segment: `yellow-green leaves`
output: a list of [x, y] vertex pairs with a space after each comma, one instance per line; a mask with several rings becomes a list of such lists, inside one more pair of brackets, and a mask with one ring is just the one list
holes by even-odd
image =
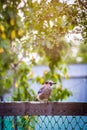
[[11, 38], [12, 40], [16, 38], [16, 32], [17, 31], [13, 30], [11, 32]]
[[0, 31], [3, 32], [5, 31], [5, 29], [3, 25], [1, 23], [0, 26]]
[[15, 25], [15, 23], [14, 19], [10, 19], [10, 25], [13, 26]]
[[0, 48], [0, 53], [3, 53], [4, 51], [4, 49], [2, 48]]

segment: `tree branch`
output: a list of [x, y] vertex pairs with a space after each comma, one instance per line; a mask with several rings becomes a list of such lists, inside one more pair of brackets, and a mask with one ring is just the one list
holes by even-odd
[[16, 68], [21, 62], [23, 58], [23, 56], [16, 64], [12, 64], [12, 69], [15, 70]]
[[78, 0], [79, 4], [80, 4], [86, 9], [87, 9], [87, 5], [80, 0]]

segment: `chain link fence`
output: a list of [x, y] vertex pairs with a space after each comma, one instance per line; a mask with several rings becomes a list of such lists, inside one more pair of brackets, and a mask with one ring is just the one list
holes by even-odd
[[3, 116], [5, 117], [0, 117], [0, 130], [87, 130], [87, 116]]

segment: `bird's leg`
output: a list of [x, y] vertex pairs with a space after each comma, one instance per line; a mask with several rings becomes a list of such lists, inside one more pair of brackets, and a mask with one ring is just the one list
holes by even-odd
[[44, 103], [47, 103], [48, 105], [48, 99], [46, 99], [45, 98]]

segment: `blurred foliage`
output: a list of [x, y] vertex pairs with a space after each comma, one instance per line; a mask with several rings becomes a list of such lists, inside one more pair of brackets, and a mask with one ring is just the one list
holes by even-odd
[[[76, 63], [74, 64], [79, 63], [87, 63], [87, 44], [85, 44], [83, 43], [85, 42], [81, 43], [80, 44], [76, 46], [76, 45], [71, 46], [69, 51], [69, 55], [67, 56], [66, 63], [70, 64], [73, 63], [73, 64]], [[76, 52], [74, 50], [75, 48]]]
[[[87, 0], [75, 0], [72, 6], [72, 8], [74, 8], [76, 12], [76, 17], [75, 15], [76, 20], [74, 21], [76, 21], [76, 25], [72, 31], [70, 33], [75, 35], [75, 34], [79, 36], [79, 38], [75, 36], [74, 41], [72, 41], [71, 39], [70, 44], [68, 51], [69, 52], [66, 59], [66, 63], [87, 63], [87, 45], [83, 45], [87, 43]], [[80, 33], [81, 35], [81, 36], [79, 35]]]
[[83, 63], [87, 63], [87, 44], [81, 43], [83, 44], [80, 44], [79, 50], [77, 54], [77, 58], [78, 57], [82, 60], [79, 62]]
[[23, 116], [19, 117], [19, 120], [17, 121], [17, 125], [18, 125], [20, 129], [25, 130], [34, 130], [35, 128], [35, 116]]
[[83, 37], [84, 42], [87, 43], [87, 0], [75, 0], [75, 2], [73, 6], [75, 7], [73, 8], [77, 8], [74, 10], [77, 10], [76, 17], [78, 18], [76, 20], [77, 24], [80, 28], [76, 30], [77, 33], [81, 33]]
[[36, 98], [36, 96], [34, 92], [29, 86], [29, 76], [31, 75], [27, 75], [30, 73], [30, 68], [24, 63], [26, 62], [22, 62], [20, 66], [16, 69], [14, 74], [14, 78], [16, 82], [14, 82], [14, 87], [13, 96], [13, 100], [18, 101], [16, 100], [21, 101], [21, 100], [24, 101], [32, 101], [33, 99], [33, 102]]
[[72, 92], [68, 91], [66, 88], [64, 89], [63, 90], [62, 86], [57, 86], [59, 87], [54, 87], [50, 97], [49, 100], [52, 101], [60, 101], [68, 99], [66, 98], [72, 95]]
[[[65, 35], [70, 31], [77, 25], [76, 21], [76, 17], [75, 17], [77, 13], [76, 7], [63, 2], [52, 0], [49, 2], [46, 0], [41, 0], [39, 4], [37, 1], [29, 0], [5, 0], [0, 0], [0, 80], [0, 89], [1, 87], [0, 95], [3, 95], [5, 93], [11, 88], [13, 89], [13, 100], [24, 100], [22, 101], [29, 100], [35, 100], [36, 95], [35, 94], [35, 93], [30, 87], [29, 79], [33, 78], [33, 74], [31, 70], [32, 66], [34, 65], [38, 65], [42, 59], [45, 65], [46, 63], [49, 67], [49, 72], [44, 72], [43, 77], [38, 77], [33, 80], [36, 81], [40, 83], [42, 83], [48, 79], [51, 79], [59, 84], [60, 87], [61, 83], [61, 80], [62, 76], [67, 77], [67, 72], [65, 63], [64, 58], [65, 57], [67, 53], [68, 47], [67, 43], [65, 41]], [[60, 90], [61, 96], [57, 97], [56, 95], [54, 101], [55, 100], [61, 100], [70, 95], [69, 91], [65, 89], [64, 91], [63, 88], [61, 92]], [[50, 101], [53, 97], [55, 92], [55, 90], [57, 95], [58, 91], [57, 87], [58, 87], [57, 85], [56, 88], [52, 95]]]

